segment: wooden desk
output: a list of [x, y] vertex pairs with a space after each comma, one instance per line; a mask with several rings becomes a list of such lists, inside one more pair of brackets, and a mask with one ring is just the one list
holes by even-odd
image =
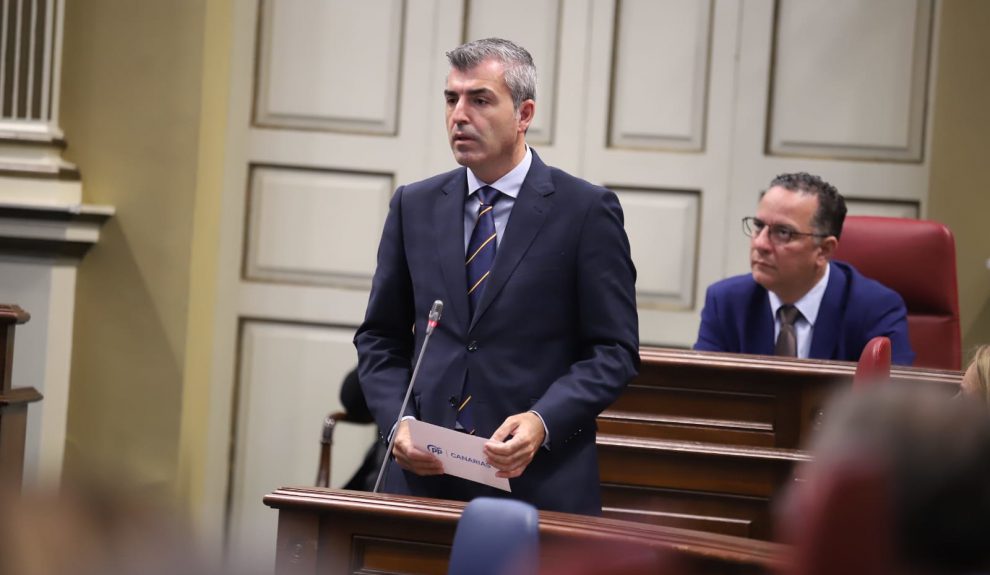
[[[465, 503], [412, 497], [403, 497], [319, 488], [282, 488], [265, 497], [265, 504], [280, 511], [275, 574], [280, 575], [333, 575], [349, 573], [403, 574], [411, 573], [445, 574], [456, 525]], [[677, 556], [694, 573], [757, 574], [770, 572], [779, 567], [786, 550], [784, 546], [767, 542], [618, 520], [540, 511], [541, 566], [551, 569], [559, 553], [593, 544], [634, 547]]]
[[[598, 444], [602, 482], [603, 509], [605, 516], [764, 539], [771, 538], [771, 507], [790, 482], [796, 464], [810, 460], [802, 449], [821, 419], [828, 395], [852, 383], [855, 363], [765, 357], [654, 348], [642, 348], [640, 373], [613, 405], [599, 416]], [[894, 384], [935, 386], [951, 395], [958, 390], [961, 372], [913, 368], [894, 368], [891, 375]]]
[[[856, 363], [793, 359], [655, 348], [642, 348], [640, 374], [597, 420], [603, 513], [611, 518], [768, 540], [772, 538], [772, 507], [791, 482], [796, 465], [811, 459], [802, 449], [818, 426], [829, 394], [852, 383]], [[931, 385], [954, 395], [958, 390], [962, 372], [914, 368], [894, 368], [891, 375], [894, 385]], [[329, 477], [328, 459], [321, 465], [322, 477]]]
[[0, 304], [0, 482], [18, 489], [22, 481], [28, 404], [42, 399], [42, 395], [32, 387], [12, 388], [11, 381], [15, 330], [16, 326], [27, 322], [30, 318], [29, 314], [16, 305]]

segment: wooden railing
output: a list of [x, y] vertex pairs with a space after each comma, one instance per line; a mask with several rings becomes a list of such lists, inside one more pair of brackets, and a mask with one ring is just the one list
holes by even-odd
[[[767, 357], [643, 347], [640, 373], [611, 407], [599, 415], [597, 443], [599, 452], [603, 511], [606, 517], [767, 540], [772, 538], [772, 507], [793, 479], [796, 466], [811, 459], [803, 449], [821, 421], [828, 397], [837, 390], [852, 384], [856, 363]], [[897, 367], [890, 372], [893, 385], [928, 385], [952, 394], [958, 390], [961, 372]]]
[[12, 388], [11, 382], [15, 331], [16, 326], [27, 322], [31, 316], [16, 305], [0, 304], [0, 481], [5, 487], [18, 489], [22, 481], [26, 434], [27, 408], [30, 403], [42, 400], [42, 395], [32, 387]]
[[[445, 574], [456, 524], [466, 504], [451, 501], [316, 488], [282, 488], [265, 497], [265, 504], [279, 511], [275, 574], [281, 575], [333, 575], [349, 573], [406, 574]], [[569, 557], [580, 557], [591, 548], [597, 553], [627, 554], [636, 551], [646, 562], [667, 563], [675, 559], [680, 573], [759, 574], [775, 572], [786, 556], [786, 547], [774, 543], [647, 524], [553, 512], [539, 512], [541, 563], [544, 572], [556, 572], [553, 567]]]
[[[765, 539], [772, 538], [771, 509], [790, 483], [797, 465], [811, 458], [802, 449], [824, 416], [825, 402], [834, 391], [852, 384], [856, 363], [778, 358], [651, 348], [643, 348], [640, 374], [609, 409], [600, 414], [598, 439], [604, 513], [610, 517]], [[892, 384], [932, 386], [955, 394], [961, 380], [960, 372], [896, 367], [891, 372]]]

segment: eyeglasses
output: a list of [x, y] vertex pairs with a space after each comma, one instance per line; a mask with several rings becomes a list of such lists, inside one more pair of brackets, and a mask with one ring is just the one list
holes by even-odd
[[764, 228], [769, 228], [768, 236], [771, 242], [777, 245], [786, 244], [790, 242], [796, 237], [804, 236], [824, 238], [831, 234], [799, 232], [787, 226], [776, 224], [769, 224], [755, 217], [746, 217], [742, 219], [744, 233], [749, 237], [754, 238], [760, 235]]

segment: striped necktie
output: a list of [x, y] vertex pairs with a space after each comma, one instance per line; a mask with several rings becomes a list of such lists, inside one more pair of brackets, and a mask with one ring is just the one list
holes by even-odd
[[476, 194], [479, 204], [476, 222], [468, 246], [466, 254], [466, 272], [470, 310], [472, 317], [480, 299], [495, 259], [497, 241], [493, 207], [501, 192], [489, 186], [484, 186], [478, 190]]
[[[497, 243], [493, 207], [501, 192], [489, 186], [483, 186], [476, 193], [479, 204], [477, 218], [466, 252], [466, 273], [470, 312], [473, 317], [495, 259]], [[470, 434], [475, 434], [475, 428], [471, 405], [472, 395], [468, 379], [465, 379], [456, 419], [456, 428]]]

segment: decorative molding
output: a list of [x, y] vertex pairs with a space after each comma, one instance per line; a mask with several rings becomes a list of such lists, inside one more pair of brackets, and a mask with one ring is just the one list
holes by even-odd
[[[281, 2], [261, 0], [256, 44], [258, 48], [254, 122], [257, 126], [360, 134], [393, 135], [397, 133], [402, 67], [403, 22], [406, 8], [404, 0], [378, 0], [356, 3], [345, 0], [324, 0]], [[275, 28], [277, 22], [294, 19], [280, 28]], [[342, 9], [347, 14], [335, 14]]]
[[0, 44], [0, 116], [4, 121], [22, 123], [28, 131], [39, 126], [54, 126], [57, 114], [58, 100], [59, 65], [62, 21], [64, 13], [63, 0], [20, 0], [16, 2], [4, 1], [0, 13], [3, 31], [3, 40]]
[[98, 242], [102, 225], [115, 213], [114, 207], [97, 205], [51, 206], [0, 202], [0, 256], [23, 256], [40, 258], [65, 257], [80, 259]]
[[713, 9], [711, 0], [617, 0], [615, 5], [608, 135], [608, 147], [615, 148], [703, 152], [708, 92]]
[[243, 277], [248, 280], [366, 289], [370, 286], [376, 260], [376, 249], [394, 185], [392, 175], [256, 165], [251, 168], [248, 198]]
[[697, 270], [698, 241], [700, 226], [701, 192], [696, 190], [673, 190], [607, 186], [618, 195], [624, 210], [625, 228], [631, 243], [633, 260], [637, 270], [637, 298], [640, 309], [693, 310]]
[[866, 216], [879, 216], [918, 219], [921, 212], [919, 201], [911, 200], [864, 198], [845, 197], [849, 215]]
[[[495, 2], [484, 0], [467, 0], [465, 7], [464, 26], [464, 38], [468, 41], [489, 37], [500, 37], [510, 39], [525, 47], [532, 54], [539, 78], [537, 96], [537, 113], [526, 135], [527, 142], [531, 144], [546, 145], [553, 143], [557, 96], [557, 82], [560, 64], [561, 16], [563, 9], [561, 0], [502, 0]], [[525, 12], [529, 17], [520, 20], [517, 15]]]
[[[902, 0], [874, 0], [868, 3], [851, 0], [845, 2], [783, 3], [778, 0], [775, 6], [774, 30], [767, 116], [766, 154], [830, 160], [849, 160], [922, 162], [934, 12], [932, 0], [915, 0], [913, 5]], [[836, 19], [846, 17], [841, 25], [820, 22], [823, 16]], [[808, 36], [806, 22], [813, 22], [818, 33]]]

